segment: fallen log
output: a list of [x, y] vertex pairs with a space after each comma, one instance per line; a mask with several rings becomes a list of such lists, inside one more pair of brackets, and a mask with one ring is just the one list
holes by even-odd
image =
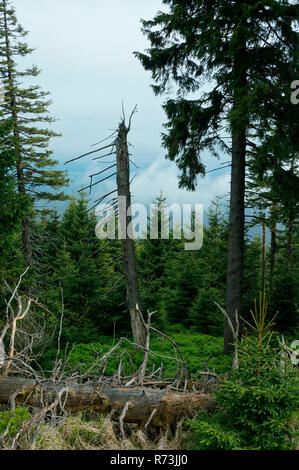
[[82, 384], [67, 382], [54, 383], [50, 381], [37, 382], [36, 380], [19, 377], [9, 377], [1, 376], [0, 381], [0, 404], [10, 404], [14, 401], [14, 405], [21, 404], [28, 407], [39, 408], [47, 406], [56, 401], [58, 410], [70, 414], [86, 410], [103, 414], [113, 413], [113, 417], [119, 417], [126, 406], [126, 412], [122, 418], [124, 422], [137, 423], [144, 426], [151, 417], [151, 425], [161, 427], [168, 425], [175, 425], [181, 418], [192, 416], [197, 410], [213, 406], [214, 402], [214, 396], [197, 392], [193, 393], [171, 392], [165, 388], [161, 390], [142, 387], [127, 388], [123, 387], [101, 386], [101, 384]]

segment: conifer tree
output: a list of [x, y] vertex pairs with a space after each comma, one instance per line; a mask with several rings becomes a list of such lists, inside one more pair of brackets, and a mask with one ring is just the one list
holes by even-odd
[[[167, 12], [158, 12], [152, 21], [143, 21], [143, 30], [152, 44], [146, 54], [136, 53], [146, 70], [151, 71], [154, 82], [153, 88], [156, 95], [168, 92], [171, 85], [176, 85], [177, 99], [168, 99], [164, 106], [168, 121], [165, 126], [168, 132], [162, 136], [168, 159], [174, 160], [181, 171], [180, 186], [195, 190], [198, 175], [205, 175], [205, 167], [202, 157], [204, 149], [215, 155], [222, 151], [230, 151], [232, 160], [230, 203], [230, 220], [226, 296], [226, 309], [231, 321], [235, 323], [235, 311], [241, 312], [244, 259], [244, 203], [246, 156], [250, 132], [259, 128], [259, 138], [264, 139], [269, 130], [278, 91], [277, 83], [282, 83], [285, 89], [296, 78], [298, 59], [298, 34], [295, 29], [298, 22], [298, 9], [292, 1], [282, 0], [245, 1], [211, 0], [162, 0], [169, 8]], [[225, 353], [230, 352], [233, 339], [230, 328], [226, 324], [225, 333]], [[226, 130], [231, 135], [231, 145], [227, 145], [223, 137]], [[284, 94], [281, 100], [289, 102], [289, 94]], [[208, 83], [211, 90], [203, 89], [203, 83]], [[194, 94], [190, 99], [188, 93]]]
[[190, 317], [199, 331], [208, 334], [219, 335], [224, 324], [216, 306], [215, 302], [221, 305], [225, 300], [226, 267], [227, 263], [228, 223], [221, 211], [218, 198], [215, 202], [213, 200], [208, 212], [208, 224], [204, 228], [204, 244], [198, 255], [197, 263], [200, 267], [200, 272], [198, 288], [198, 292], [192, 306], [190, 313]]
[[95, 236], [96, 217], [87, 210], [88, 202], [83, 193], [79, 199], [73, 198], [61, 219], [57, 220], [55, 213], [42, 222], [41, 239], [46, 242], [41, 250], [40, 262], [42, 266], [42, 278], [46, 281], [45, 288], [41, 294], [43, 300], [47, 295], [47, 304], [54, 310], [60, 311], [61, 295], [63, 290], [65, 313], [65, 323], [67, 331], [68, 339], [82, 342], [97, 338], [99, 331], [112, 332], [114, 318], [122, 321], [124, 307], [119, 305], [125, 294], [124, 283], [118, 285], [117, 292], [112, 292], [112, 287], [120, 276], [119, 267], [112, 262], [115, 257], [120, 258], [122, 247], [118, 246], [118, 253], [112, 252], [106, 240], [100, 240]]
[[254, 300], [258, 298], [261, 291], [262, 281], [262, 244], [261, 237], [256, 234], [250, 238], [248, 231], [245, 237], [244, 264], [244, 278], [243, 283], [244, 291], [243, 306], [244, 304], [243, 317], [249, 322], [251, 317], [250, 312], [252, 308]]
[[279, 312], [276, 318], [276, 323], [278, 331], [287, 332], [294, 334], [298, 334], [299, 320], [299, 275], [298, 271], [299, 259], [299, 227], [298, 220], [293, 223], [291, 237], [290, 241], [290, 227], [286, 226], [284, 230], [280, 230], [277, 235], [277, 250], [274, 267], [272, 273], [271, 286], [269, 300], [269, 309], [271, 314]]
[[299, 107], [294, 105], [290, 100], [286, 102], [283, 98], [289, 91], [283, 82], [275, 85], [276, 97], [273, 103], [272, 118], [268, 124], [268, 133], [260, 135], [257, 128], [255, 138], [259, 136], [261, 141], [258, 146], [250, 139], [249, 144], [250, 146], [248, 168], [247, 196], [246, 201], [248, 206], [253, 208], [256, 217], [252, 219], [251, 225], [262, 222], [261, 214], [265, 213], [265, 222], [270, 232], [269, 262], [264, 265], [266, 287], [270, 313], [274, 315], [279, 310], [277, 321], [279, 329], [286, 331], [293, 328], [298, 320], [298, 291], [295, 287], [298, 281], [297, 267], [298, 261], [298, 252], [296, 248], [298, 238], [298, 186], [299, 182], [298, 173], [298, 160], [299, 144], [298, 140], [299, 126]]
[[[23, 71], [18, 68], [18, 57], [25, 57], [33, 51], [27, 44], [24, 39], [27, 33], [18, 23], [14, 9], [11, 5], [9, 0], [0, 0], [0, 79], [4, 85], [5, 97], [4, 103], [0, 105], [0, 115], [2, 120], [9, 120], [13, 122], [10, 133], [10, 144], [16, 153], [15, 175], [19, 194], [29, 194], [33, 202], [40, 199], [53, 200], [65, 199], [63, 192], [57, 193], [53, 191], [64, 186], [68, 182], [64, 172], [52, 169], [58, 162], [51, 158], [52, 153], [48, 146], [50, 138], [59, 135], [48, 127], [54, 121], [48, 114], [48, 107], [50, 103], [47, 92], [42, 91], [40, 87], [36, 85], [22, 86], [22, 80], [35, 77], [41, 72], [34, 66]], [[22, 240], [23, 249], [28, 265], [32, 264], [32, 249], [30, 237], [30, 217], [28, 213], [23, 219]]]
[[21, 222], [22, 218], [28, 209], [30, 202], [26, 195], [18, 194], [14, 174], [16, 155], [14, 148], [11, 148], [9, 144], [9, 135], [11, 128], [11, 121], [0, 122], [0, 230], [1, 234], [0, 241], [0, 279], [9, 279], [10, 270], [11, 264], [16, 265], [16, 256], [12, 256], [12, 252], [15, 251], [15, 243], [17, 235], [20, 230]]
[[196, 324], [190, 316], [191, 309], [198, 293], [199, 289], [202, 272], [200, 263], [198, 263], [198, 253], [195, 251], [184, 251], [183, 246], [178, 253], [174, 253], [167, 264], [166, 269], [167, 279], [164, 291], [164, 306], [167, 318], [170, 323], [177, 323], [188, 327], [195, 323]]
[[[140, 277], [140, 288], [142, 300], [145, 311], [157, 311], [157, 314], [153, 316], [153, 322], [160, 326], [163, 319], [163, 290], [166, 285], [166, 266], [168, 261], [175, 253], [182, 244], [180, 240], [173, 240], [173, 232], [170, 221], [166, 215], [165, 207], [166, 199], [162, 193], [156, 199], [153, 206], [151, 216], [148, 221], [148, 234], [147, 238], [138, 242], [137, 249], [137, 266]], [[149, 235], [151, 231], [151, 226], [158, 228], [157, 238], [153, 239]], [[169, 239], [163, 239], [161, 235], [169, 229]]]

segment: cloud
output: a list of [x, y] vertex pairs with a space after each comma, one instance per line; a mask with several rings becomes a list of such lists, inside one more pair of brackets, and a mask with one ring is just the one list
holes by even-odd
[[160, 135], [165, 117], [161, 107], [163, 99], [154, 97], [150, 86], [150, 74], [145, 72], [139, 61], [133, 55], [134, 50], [144, 51], [148, 46], [147, 40], [141, 31], [140, 17], [150, 19], [161, 7], [161, 2], [157, 0], [148, 1], [144, 0], [111, 0], [107, 2], [99, 0], [13, 0], [19, 22], [29, 31], [27, 42], [36, 49], [29, 57], [20, 60], [20, 66], [24, 67], [35, 63], [43, 72], [35, 79], [30, 78], [30, 83], [38, 84], [44, 89], [50, 91], [53, 102], [49, 112], [59, 120], [53, 126], [54, 130], [62, 133], [62, 137], [51, 142], [56, 158], [61, 161], [76, 154], [83, 153], [88, 146], [109, 134], [109, 129], [118, 125], [123, 100], [127, 115], [137, 103], [138, 113], [134, 119], [131, 137], [135, 145], [140, 145], [139, 161], [148, 161], [150, 153], [160, 150]]
[[204, 204], [204, 211], [210, 206], [212, 200], [215, 200], [216, 196], [222, 196], [229, 192], [230, 174], [226, 172], [215, 177], [208, 174], [207, 176], [198, 180], [198, 186], [195, 192], [191, 192], [184, 189], [178, 188], [178, 174], [177, 169], [174, 163], [164, 160], [158, 159], [138, 174], [132, 183], [132, 193], [134, 196], [134, 202], [149, 204], [159, 195], [161, 190], [169, 205], [175, 203], [185, 204], [190, 203]]
[[[22, 67], [35, 63], [43, 72], [36, 78], [30, 79], [30, 83], [38, 84], [45, 90], [50, 90], [53, 101], [49, 112], [59, 120], [53, 126], [54, 130], [62, 133], [62, 137], [51, 139], [51, 147], [54, 152], [53, 157], [62, 163], [92, 149], [91, 145], [109, 135], [112, 129], [118, 126], [123, 101], [127, 115], [137, 103], [139, 112], [134, 116], [129, 140], [134, 146], [132, 150], [134, 162], [140, 167], [132, 185], [135, 202], [151, 203], [162, 189], [170, 203], [175, 202], [185, 203], [192, 202], [203, 203], [206, 208], [214, 197], [229, 191], [229, 174], [212, 173], [199, 180], [198, 189], [193, 193], [178, 189], [177, 169], [174, 163], [165, 160], [161, 142], [162, 125], [166, 118], [161, 106], [166, 97], [155, 97], [150, 87], [151, 80], [150, 73], [146, 72], [133, 54], [133, 50], [144, 51], [150, 45], [141, 31], [140, 18], [152, 19], [159, 9], [165, 9], [160, 0], [58, 0], [13, 0], [19, 22], [29, 31], [27, 43], [36, 49], [33, 54], [19, 61]], [[68, 191], [73, 192], [89, 184], [89, 175], [106, 167], [87, 158], [66, 166], [73, 183]], [[95, 187], [92, 195], [93, 199], [113, 189], [115, 184], [109, 181]], [[207, 154], [203, 156], [208, 169], [216, 168], [218, 162]]]

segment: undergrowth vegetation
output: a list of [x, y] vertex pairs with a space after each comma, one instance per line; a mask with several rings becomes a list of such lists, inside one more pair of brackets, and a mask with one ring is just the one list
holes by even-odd
[[278, 449], [283, 450], [296, 448], [299, 428], [298, 418], [299, 398], [298, 394], [299, 384], [298, 370], [287, 357], [281, 355], [281, 343], [278, 335], [272, 332], [274, 318], [267, 320], [267, 304], [264, 297], [260, 296], [259, 308], [255, 305], [255, 311], [251, 312], [253, 323], [249, 325], [253, 334], [241, 340], [238, 346], [239, 354], [239, 366], [228, 376], [221, 379], [219, 388], [216, 392], [218, 411], [212, 415], [206, 414], [188, 422], [192, 430], [189, 443], [191, 449], [235, 450], [239, 449], [272, 450]]
[[[299, 399], [298, 395], [299, 379], [297, 370], [287, 358], [282, 358], [279, 337], [276, 333], [271, 332], [272, 322], [266, 322], [265, 311], [259, 318], [255, 316], [256, 321], [249, 336], [240, 341], [238, 347], [239, 364], [235, 370], [231, 370], [232, 357], [223, 356], [223, 339], [191, 332], [182, 334], [178, 332], [179, 326], [173, 327], [171, 335], [179, 346], [192, 373], [205, 368], [208, 362], [210, 370], [217, 372], [220, 385], [215, 389], [216, 401], [215, 407], [198, 413], [196, 417], [180, 423], [176, 429], [162, 428], [150, 429], [146, 432], [136, 424], [125, 423], [127, 439], [121, 438], [118, 421], [112, 420], [109, 415], [105, 416], [83, 412], [73, 416], [63, 417], [55, 423], [44, 421], [39, 430], [38, 437], [34, 442], [34, 449], [46, 450], [147, 450], [151, 449], [166, 450], [186, 449], [199, 450], [281, 450], [298, 448], [299, 426]], [[98, 353], [104, 354], [113, 346], [109, 337], [103, 337], [100, 343], [76, 345], [71, 354], [70, 365], [85, 373], [93, 364]], [[9, 438], [8, 443], [12, 443], [19, 430], [30, 417], [29, 411], [25, 408], [17, 407], [15, 411], [0, 411], [0, 436], [4, 434]], [[175, 356], [173, 347], [165, 338], [153, 336], [150, 350], [164, 356]], [[132, 346], [128, 343], [126, 348], [128, 355], [126, 361], [123, 353], [124, 373], [132, 373], [132, 367], [128, 357], [133, 358], [136, 369], [142, 360], [143, 352], [136, 354]], [[176, 362], [170, 359], [161, 359], [152, 354], [150, 367], [157, 366], [163, 361], [165, 376], [173, 376], [176, 370]], [[115, 357], [109, 357], [105, 374], [113, 374], [117, 369], [120, 351], [115, 351]], [[23, 449], [31, 448], [24, 432], [20, 442]]]
[[[223, 354], [223, 338], [215, 337], [198, 333], [189, 332], [179, 333], [180, 325], [176, 325], [168, 331], [169, 336], [174, 340], [180, 349], [190, 372], [194, 374], [208, 366], [210, 370], [220, 374], [227, 372], [231, 368], [232, 358]], [[95, 362], [97, 354], [104, 354], [110, 350], [113, 344], [112, 338], [103, 336], [98, 343], [83, 344], [79, 344], [74, 347], [71, 355], [69, 365], [77, 368], [82, 373], [86, 373], [92, 366]], [[148, 364], [149, 368], [157, 368], [163, 363], [164, 377], [173, 377], [176, 372], [177, 364], [175, 359], [176, 355], [175, 349], [171, 343], [166, 339], [153, 334], [151, 340], [150, 350], [152, 351]], [[144, 352], [135, 353], [133, 345], [125, 342], [123, 346], [127, 353], [123, 357], [123, 369], [125, 374], [132, 374], [132, 367], [129, 359], [129, 355], [133, 360], [134, 366], [136, 369], [142, 364]], [[120, 352], [118, 350], [115, 354], [109, 357], [105, 373], [105, 375], [112, 375], [117, 370]], [[99, 372], [94, 367], [91, 372], [95, 374]], [[116, 343], [117, 339], [113, 342]]]
[[[167, 430], [162, 429], [156, 432], [154, 437], [148, 435], [135, 424], [126, 424], [125, 427], [128, 438], [122, 439], [120, 434], [119, 427], [116, 422], [112, 422], [109, 416], [96, 415], [90, 416], [83, 413], [75, 416], [68, 416], [56, 424], [44, 422], [39, 429], [38, 436], [33, 446], [31, 442], [32, 437], [23, 433], [18, 443], [23, 450], [152, 450], [156, 449], [163, 450], [176, 450], [185, 448], [185, 441], [184, 434], [181, 425], [173, 435], [167, 428]], [[30, 417], [28, 410], [24, 407], [20, 407], [13, 412], [0, 412], [0, 428], [1, 432], [9, 427], [9, 435], [10, 439], [6, 441], [5, 449], [9, 449], [18, 432]]]

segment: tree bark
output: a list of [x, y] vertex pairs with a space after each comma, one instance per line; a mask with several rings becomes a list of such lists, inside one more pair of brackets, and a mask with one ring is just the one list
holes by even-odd
[[122, 236], [123, 263], [127, 288], [127, 297], [131, 320], [131, 325], [133, 334], [134, 342], [139, 345], [145, 347], [146, 339], [146, 330], [141, 312], [139, 288], [136, 265], [135, 243], [133, 238], [132, 233], [128, 233], [127, 229], [131, 222], [131, 215], [127, 212], [131, 205], [130, 182], [129, 159], [127, 136], [129, 130], [123, 121], [119, 126], [116, 142], [117, 172], [117, 184], [119, 200], [119, 226]]
[[263, 295], [265, 291], [265, 287], [266, 267], [266, 216], [267, 215], [263, 214], [263, 225], [262, 223], [263, 230], [262, 249], [262, 271], [261, 290], [261, 291]]
[[[246, 63], [244, 65], [245, 49], [240, 46], [239, 50], [235, 54], [233, 73], [235, 80], [233, 99], [232, 120], [231, 124], [232, 132], [232, 158], [231, 177], [230, 200], [230, 212], [227, 273], [226, 292], [226, 311], [234, 327], [236, 326], [236, 310], [240, 316], [242, 305], [242, 292], [244, 257], [244, 219], [245, 175], [246, 153], [246, 139], [247, 121], [245, 103], [245, 99], [247, 81], [246, 76]], [[229, 325], [226, 322], [224, 334], [224, 353], [229, 355], [233, 350], [234, 339]]]
[[102, 387], [98, 385], [70, 383], [66, 391], [66, 382], [56, 384], [46, 381], [40, 384], [34, 380], [17, 377], [0, 377], [0, 404], [7, 404], [11, 401], [11, 397], [15, 396], [15, 402], [29, 407], [40, 408], [45, 404], [51, 404], [56, 400], [59, 393], [64, 390], [60, 401], [64, 403], [64, 410], [68, 413], [74, 413], [87, 410], [105, 414], [114, 410], [114, 417], [119, 416], [125, 405], [130, 401], [130, 405], [124, 417], [124, 422], [135, 423], [143, 425], [147, 422], [153, 410], [157, 410], [152, 419], [151, 425], [164, 428], [168, 425], [174, 425], [183, 417], [192, 416], [197, 410], [213, 406], [215, 397], [207, 394], [197, 393], [169, 393], [167, 389], [157, 390], [140, 387], [131, 388], [119, 387]]
[[271, 233], [270, 252], [270, 290], [272, 290], [273, 279], [273, 275], [275, 267], [275, 261], [277, 248], [276, 233], [276, 221], [273, 221], [271, 227]]
[[[244, 256], [243, 252], [244, 248], [244, 203], [245, 181], [245, 135], [239, 134], [233, 135], [232, 156], [231, 190], [230, 203], [230, 215], [227, 276], [226, 295], [226, 310], [233, 325], [235, 328], [235, 315], [236, 309], [240, 315], [242, 304], [242, 290], [243, 274]], [[224, 334], [224, 353], [230, 353], [233, 349], [232, 344], [234, 341], [233, 335], [227, 323]]]
[[287, 237], [287, 248], [286, 250], [288, 267], [290, 267], [292, 264], [293, 244], [293, 229], [294, 219], [291, 217], [290, 217], [288, 222]]

